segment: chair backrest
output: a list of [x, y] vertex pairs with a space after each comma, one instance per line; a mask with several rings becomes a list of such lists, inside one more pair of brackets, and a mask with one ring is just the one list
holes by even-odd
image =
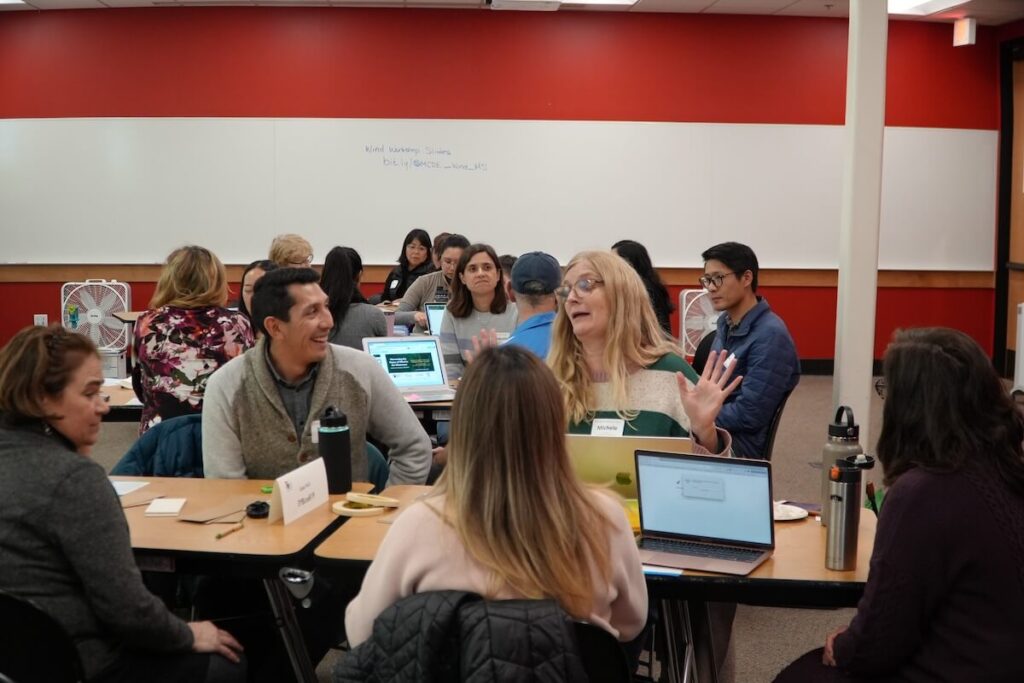
[[0, 591], [0, 613], [3, 617], [0, 621], [0, 680], [7, 679], [16, 683], [43, 681], [50, 683], [78, 682], [84, 679], [81, 663], [76, 649], [70, 637], [59, 623], [30, 601]]
[[600, 627], [586, 622], [574, 622], [580, 659], [591, 683], [628, 683], [633, 680], [628, 657], [621, 644], [611, 633]]
[[368, 441], [366, 443], [366, 451], [369, 481], [374, 487], [371, 493], [378, 493], [386, 488], [390, 473], [390, 467], [388, 461], [377, 447]]
[[705, 366], [717, 334], [714, 329], [702, 338], [698, 345], [693, 358], [692, 366], [698, 375], [702, 373]]
[[774, 413], [769, 426], [764, 447], [762, 451], [762, 459], [771, 460], [774, 443], [784, 408], [792, 392], [792, 389], [784, 394]]

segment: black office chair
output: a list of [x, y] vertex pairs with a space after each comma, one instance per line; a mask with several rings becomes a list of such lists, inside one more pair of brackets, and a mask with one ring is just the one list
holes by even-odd
[[762, 459], [770, 461], [772, 456], [774, 443], [784, 408], [792, 392], [792, 389], [785, 393], [777, 407], [770, 423], [764, 447], [761, 455]]
[[703, 371], [710, 353], [711, 349], [716, 337], [716, 331], [713, 330], [702, 338], [697, 347], [694, 356], [692, 364], [693, 369], [700, 375]]
[[628, 683], [633, 680], [628, 657], [620, 642], [608, 631], [590, 623], [576, 621], [574, 624], [579, 654], [590, 683]]
[[0, 590], [0, 613], [3, 617], [0, 621], [0, 681], [11, 681], [15, 683], [32, 683], [36, 681], [50, 683], [72, 683], [84, 680], [83, 669], [76, 649], [70, 637], [59, 623], [31, 602]]

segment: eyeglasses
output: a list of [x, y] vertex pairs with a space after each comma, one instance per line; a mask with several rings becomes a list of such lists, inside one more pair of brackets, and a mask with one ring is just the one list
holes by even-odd
[[590, 295], [598, 285], [602, 285], [605, 281], [595, 278], [583, 278], [570, 285], [565, 283], [554, 291], [559, 298], [566, 299], [574, 290], [578, 297], [585, 297]]
[[884, 400], [886, 398], [887, 388], [886, 379], [884, 377], [877, 379], [874, 383], [874, 389], [877, 395]]
[[734, 272], [718, 273], [710, 275], [705, 275], [699, 278], [698, 281], [704, 289], [709, 289], [713, 284], [716, 289], [722, 285], [726, 276], [731, 275], [736, 275], [735, 271]]
[[298, 268], [307, 267], [311, 265], [313, 260], [313, 256], [311, 255], [303, 260], [297, 260], [288, 262], [287, 265], [290, 267], [294, 267]]

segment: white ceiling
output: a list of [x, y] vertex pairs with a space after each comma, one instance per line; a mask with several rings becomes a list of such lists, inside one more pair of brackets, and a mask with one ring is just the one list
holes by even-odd
[[[613, 11], [764, 15], [830, 17], [848, 17], [849, 0], [639, 0], [634, 6], [628, 8], [597, 5], [563, 5], [560, 11]], [[437, 8], [487, 8], [489, 0], [27, 0], [26, 4], [8, 5], [0, 4], [0, 10], [38, 10], [128, 7], [199, 6], [216, 5], [257, 6], [319, 6]], [[1024, 0], [972, 0], [953, 9], [925, 17], [899, 16], [903, 19], [948, 22], [960, 17], [973, 17], [982, 25], [999, 25], [1024, 18]]]

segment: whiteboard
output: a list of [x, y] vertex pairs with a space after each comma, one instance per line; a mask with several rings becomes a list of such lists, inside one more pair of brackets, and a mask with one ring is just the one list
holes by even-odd
[[[734, 240], [751, 244], [765, 268], [837, 268], [844, 135], [842, 126], [554, 121], [199, 118], [0, 119], [0, 219], [3, 236], [0, 263], [157, 263], [181, 243], [198, 243], [215, 251], [227, 264], [263, 258], [274, 234], [297, 231], [314, 243], [318, 262], [332, 245], [348, 245], [360, 251], [367, 264], [393, 263], [409, 228], [464, 233], [470, 240], [490, 242], [502, 254], [544, 249], [564, 262], [580, 249], [606, 248], [623, 237], [643, 241], [660, 267], [700, 266], [700, 251], [719, 241]], [[995, 248], [997, 137], [996, 131], [887, 128], [885, 137], [880, 268], [991, 271]]]

